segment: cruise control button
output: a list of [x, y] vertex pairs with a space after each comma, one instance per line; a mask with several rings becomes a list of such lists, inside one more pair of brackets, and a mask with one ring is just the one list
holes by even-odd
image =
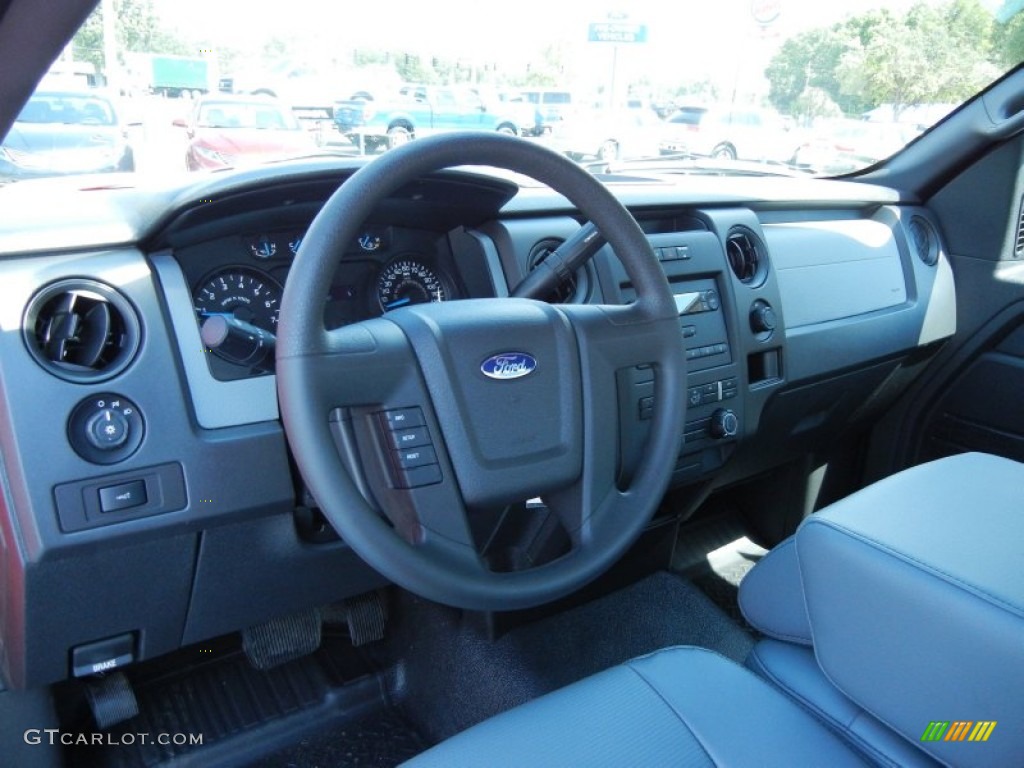
[[388, 438], [393, 448], [400, 449], [405, 449], [431, 445], [432, 443], [428, 430], [425, 426], [408, 429], [395, 430], [388, 433]]
[[144, 480], [139, 480], [99, 489], [100, 512], [112, 512], [140, 506], [148, 502], [145, 484]]
[[424, 446], [418, 448], [395, 451], [393, 452], [396, 464], [401, 469], [411, 469], [429, 464], [433, 464], [437, 462], [436, 452], [432, 446]]
[[382, 413], [389, 430], [397, 430], [421, 426], [425, 424], [424, 418], [421, 409], [417, 407], [406, 408], [389, 410]]

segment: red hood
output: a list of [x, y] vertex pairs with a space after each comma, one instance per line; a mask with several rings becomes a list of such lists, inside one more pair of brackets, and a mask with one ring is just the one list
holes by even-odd
[[241, 128], [221, 129], [197, 128], [191, 144], [214, 150], [227, 159], [248, 157], [261, 159], [292, 156], [317, 151], [316, 143], [306, 131]]

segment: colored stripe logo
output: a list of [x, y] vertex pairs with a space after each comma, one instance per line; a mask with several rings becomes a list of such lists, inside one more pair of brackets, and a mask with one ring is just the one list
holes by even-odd
[[954, 741], [959, 742], [967, 741], [978, 742], [988, 741], [998, 721], [931, 721], [921, 737], [922, 742]]

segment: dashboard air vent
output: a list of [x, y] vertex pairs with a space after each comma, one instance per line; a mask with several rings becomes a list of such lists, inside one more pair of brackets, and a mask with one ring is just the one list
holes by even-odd
[[[911, 218], [908, 226], [913, 246], [917, 256], [926, 265], [933, 266], [937, 263], [939, 256], [939, 244], [937, 235], [931, 224], [925, 219], [919, 216], [915, 216]], [[1018, 245], [1020, 242], [1020, 235], [1018, 235]]]
[[762, 282], [767, 272], [767, 262], [763, 245], [758, 237], [750, 230], [744, 227], [736, 227], [730, 231], [726, 241], [726, 253], [729, 265], [732, 271], [741, 282], [748, 285], [756, 285]]
[[[581, 303], [586, 300], [589, 288], [588, 268], [584, 266], [577, 270], [573, 277], [563, 282], [546, 300], [550, 303]], [[528, 272], [533, 270], [565, 241], [557, 238], [547, 238], [536, 243], [532, 248], [528, 256], [527, 267]]]
[[107, 285], [88, 279], [68, 279], [46, 286], [33, 297], [26, 308], [23, 331], [28, 349], [37, 362], [53, 375], [68, 381], [83, 383], [93, 383], [111, 378], [123, 370], [132, 360], [140, 343], [140, 326], [134, 309], [122, 295]]

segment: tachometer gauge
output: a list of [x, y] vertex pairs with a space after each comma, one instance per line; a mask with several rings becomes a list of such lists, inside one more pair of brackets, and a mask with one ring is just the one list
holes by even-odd
[[278, 283], [261, 271], [243, 267], [228, 267], [215, 273], [204, 280], [194, 292], [194, 305], [201, 322], [211, 315], [224, 315], [233, 317], [272, 333], [276, 333], [282, 290]]
[[382, 310], [387, 311], [411, 304], [446, 301], [448, 297], [448, 292], [441, 277], [425, 264], [413, 258], [400, 258], [386, 265], [377, 279], [377, 297]]

